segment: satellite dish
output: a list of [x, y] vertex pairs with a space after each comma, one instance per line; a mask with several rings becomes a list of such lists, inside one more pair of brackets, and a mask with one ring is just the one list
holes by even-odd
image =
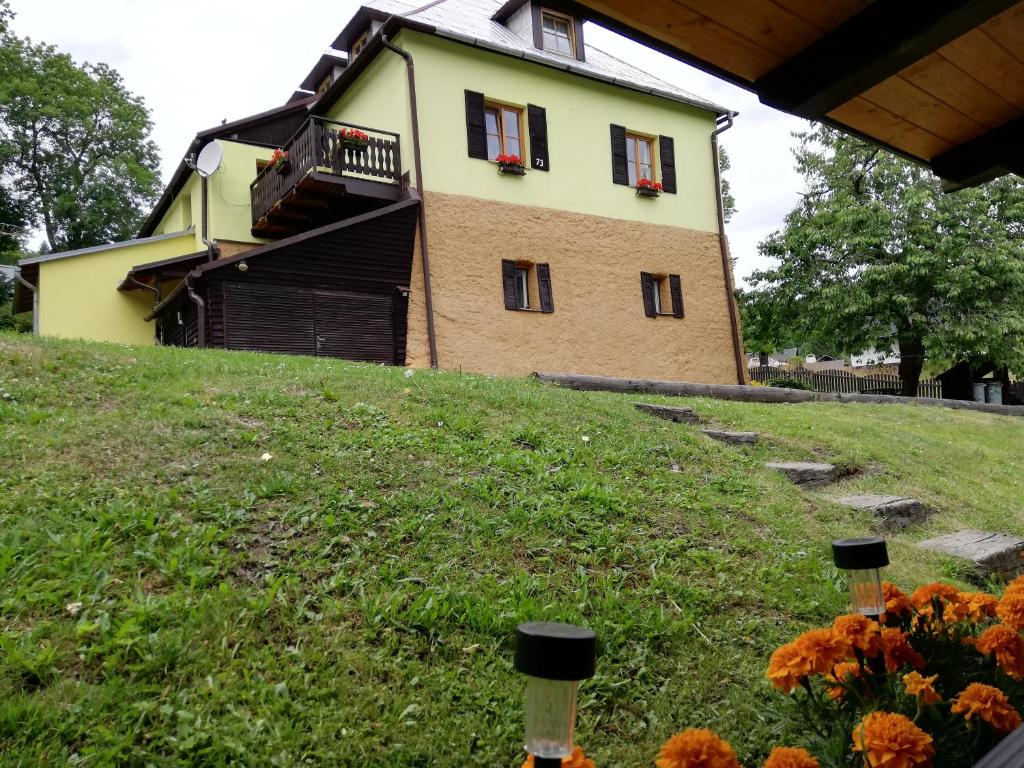
[[212, 141], [204, 147], [200, 153], [196, 162], [195, 168], [198, 174], [203, 178], [207, 178], [214, 174], [220, 167], [223, 156], [223, 150], [221, 145], [216, 141]]

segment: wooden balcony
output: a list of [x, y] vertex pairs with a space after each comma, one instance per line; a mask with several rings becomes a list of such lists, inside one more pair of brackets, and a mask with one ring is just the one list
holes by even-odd
[[[397, 201], [403, 190], [399, 134], [311, 116], [282, 149], [287, 152], [288, 165], [280, 169], [266, 167], [260, 171], [251, 185], [252, 232], [255, 237], [280, 239], [366, 212]], [[342, 138], [342, 129], [354, 129], [364, 132], [369, 137], [364, 147], [356, 146]]]

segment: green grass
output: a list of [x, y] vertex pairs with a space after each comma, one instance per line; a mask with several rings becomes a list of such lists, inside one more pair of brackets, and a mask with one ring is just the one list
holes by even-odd
[[843, 581], [830, 565], [829, 540], [867, 532], [870, 519], [795, 488], [760, 466], [765, 459], [826, 457], [865, 474], [844, 480], [839, 489], [911, 492], [941, 511], [929, 525], [890, 537], [891, 576], [907, 585], [959, 575], [947, 562], [913, 549], [916, 539], [965, 526], [1024, 533], [1020, 511], [1024, 420], [939, 409], [830, 404], [776, 406], [692, 400], [700, 414], [721, 424], [758, 430], [767, 440], [754, 450], [708, 442], [697, 430], [635, 412], [632, 397], [560, 390], [531, 381], [394, 369], [304, 358], [62, 342], [0, 334], [0, 762], [4, 765], [434, 765], [517, 766], [521, 758], [523, 681], [512, 668], [512, 630], [521, 620], [562, 620], [591, 626], [601, 639], [597, 676], [582, 686], [577, 740], [601, 766], [650, 766], [659, 743], [684, 725], [716, 727], [750, 764], [784, 733], [762, 672], [772, 648], [808, 625], [825, 622], [844, 606]]

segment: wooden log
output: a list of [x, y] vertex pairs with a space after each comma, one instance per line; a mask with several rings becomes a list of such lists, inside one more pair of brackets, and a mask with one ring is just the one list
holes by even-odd
[[729, 384], [725, 385], [624, 378], [562, 373], [535, 372], [534, 377], [543, 382], [578, 390], [649, 394], [672, 396], [705, 397], [735, 401], [773, 403], [832, 402], [883, 404], [900, 404], [958, 409], [1009, 416], [1024, 416], [1024, 406], [1000, 405], [959, 400], [848, 393], [831, 393], [782, 388]]

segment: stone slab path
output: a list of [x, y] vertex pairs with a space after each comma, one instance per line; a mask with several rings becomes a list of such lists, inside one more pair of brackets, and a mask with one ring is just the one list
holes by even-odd
[[984, 575], [1014, 576], [1024, 571], [1024, 539], [1011, 535], [972, 530], [964, 530], [920, 542], [916, 545], [920, 548], [943, 553], [968, 561]]
[[893, 530], [898, 530], [927, 520], [931, 513], [919, 500], [914, 498], [890, 495], [869, 495], [854, 495], [833, 499], [840, 505], [855, 509], [869, 511], [876, 517], [876, 524], [880, 527]]
[[753, 445], [758, 443], [758, 434], [754, 432], [731, 431], [719, 430], [706, 428], [702, 430], [703, 434], [712, 439], [729, 444], [736, 445]]
[[696, 424], [700, 422], [700, 418], [692, 408], [686, 407], [676, 407], [637, 402], [633, 406], [639, 410], [664, 419], [679, 423], [685, 423]]
[[790, 481], [803, 487], [817, 487], [831, 483], [836, 479], [836, 467], [830, 464], [803, 462], [770, 462], [765, 464], [767, 468], [784, 473]]

